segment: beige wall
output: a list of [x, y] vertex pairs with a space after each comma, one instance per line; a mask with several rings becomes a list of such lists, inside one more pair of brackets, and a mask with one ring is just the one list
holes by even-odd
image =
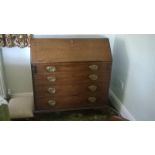
[[118, 98], [120, 102], [130, 113], [136, 120], [155, 120], [155, 35], [116, 35], [114, 43], [113, 52], [113, 67], [112, 74], [111, 89]]
[[11, 89], [11, 92], [14, 94], [19, 93], [32, 92], [32, 79], [31, 75], [30, 58], [30, 48], [20, 48], [14, 47], [12, 48], [2, 48], [3, 53], [3, 57], [5, 69], [7, 85], [8, 89]]

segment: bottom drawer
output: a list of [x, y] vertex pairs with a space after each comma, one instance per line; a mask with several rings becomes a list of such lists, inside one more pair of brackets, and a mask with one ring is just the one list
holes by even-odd
[[51, 98], [39, 97], [35, 99], [35, 106], [36, 110], [51, 110], [55, 111], [53, 110], [64, 109], [77, 109], [77, 108], [79, 109], [85, 107], [92, 107], [92, 108], [97, 106], [101, 106], [105, 104], [106, 102], [107, 104], [107, 98], [102, 96], [87, 96], [83, 97], [77, 96], [67, 96], [69, 97], [59, 98]]

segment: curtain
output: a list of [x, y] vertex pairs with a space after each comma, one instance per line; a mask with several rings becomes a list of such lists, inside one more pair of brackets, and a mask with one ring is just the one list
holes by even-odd
[[15, 46], [22, 48], [31, 46], [30, 45], [30, 40], [32, 36], [31, 34], [0, 34], [0, 47], [17, 47]]

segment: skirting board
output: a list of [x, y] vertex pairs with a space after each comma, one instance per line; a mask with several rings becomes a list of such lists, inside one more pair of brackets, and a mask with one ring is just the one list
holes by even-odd
[[19, 93], [11, 94], [12, 99], [13, 98], [16, 97], [20, 97], [33, 96], [33, 92], [26, 92], [24, 93]]
[[121, 116], [122, 116], [127, 119], [132, 121], [136, 121], [136, 120], [127, 109], [121, 102], [119, 99], [111, 89], [109, 92], [109, 97], [111, 102], [116, 109], [120, 112]]

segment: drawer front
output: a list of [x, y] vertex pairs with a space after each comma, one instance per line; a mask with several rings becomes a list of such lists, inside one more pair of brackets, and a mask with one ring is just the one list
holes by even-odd
[[90, 84], [71, 85], [56, 85], [50, 86], [46, 85], [38, 86], [34, 88], [35, 90], [35, 96], [39, 97], [43, 97], [60, 96], [78, 95], [87, 94], [85, 95], [90, 94], [96, 94], [100, 93], [105, 94], [103, 93], [108, 92], [108, 84], [106, 83], [94, 84], [90, 83]]
[[74, 109], [82, 107], [92, 107], [101, 106], [105, 103], [107, 103], [108, 97], [108, 93], [109, 81], [110, 77], [111, 63], [97, 62], [80, 62], [76, 63], [57, 63], [35, 64], [32, 65], [33, 80], [35, 99], [35, 105], [37, 110], [50, 110], [61, 109], [74, 108]]
[[98, 73], [103, 72], [107, 72], [109, 71], [110, 73], [111, 67], [111, 63], [99, 62], [78, 62], [74, 63], [76, 62], [70, 63], [72, 62], [68, 62], [64, 63], [48, 63], [36, 64], [32, 64], [32, 70], [34, 70], [34, 74], [53, 75], [57, 74], [58, 73], [65, 73], [72, 72], [76, 74], [83, 72], [93, 72]]
[[44, 64], [33, 64], [32, 67], [33, 76], [35, 84], [53, 84], [57, 83], [62, 84], [69, 84], [84, 83], [88, 82], [105, 81], [109, 80], [110, 76], [110, 69], [111, 65], [110, 63], [96, 62], [82, 62], [78, 63], [62, 63]]
[[59, 74], [47, 76], [42, 75], [38, 76], [37, 74], [37, 76], [33, 76], [35, 85], [49, 85], [62, 84], [60, 85], [67, 84], [77, 84], [90, 83], [94, 83], [107, 82], [109, 79], [109, 77], [102, 74], [91, 74], [87, 73], [71, 74], [65, 74], [61, 73], [63, 74]]
[[107, 99], [101, 96], [102, 95], [96, 95], [88, 96], [84, 95], [86, 96], [67, 96], [59, 98], [53, 97], [48, 97], [50, 98], [44, 97], [39, 97], [35, 99], [36, 101], [36, 109], [39, 110], [53, 110], [62, 109], [75, 108], [75, 109], [80, 107], [80, 108], [84, 107], [88, 107], [101, 106], [105, 104], [107, 100]]

